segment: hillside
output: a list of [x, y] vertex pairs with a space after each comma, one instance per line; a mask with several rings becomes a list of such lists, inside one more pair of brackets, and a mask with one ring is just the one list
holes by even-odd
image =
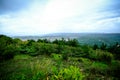
[[97, 80], [95, 79], [111, 80], [115, 79], [116, 80], [120, 79], [119, 73], [120, 71], [120, 54], [119, 56], [120, 50], [120, 44], [118, 43], [114, 43], [114, 45], [108, 46], [107, 46], [103, 43], [99, 46], [95, 44], [94, 46], [86, 45], [80, 45], [78, 40], [76, 39], [71, 39], [65, 40], [64, 38], [60, 39], [53, 40], [52, 42], [47, 39], [43, 39], [39, 38], [37, 41], [33, 40], [26, 40], [24, 41], [17, 38], [12, 38], [4, 35], [0, 35], [0, 79], [3, 80], [89, 80]]

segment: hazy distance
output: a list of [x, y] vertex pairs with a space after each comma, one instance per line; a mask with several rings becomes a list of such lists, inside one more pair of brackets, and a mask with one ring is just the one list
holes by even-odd
[[120, 33], [120, 5], [120, 0], [76, 0], [0, 0], [0, 34], [11, 35], [40, 35], [52, 33]]

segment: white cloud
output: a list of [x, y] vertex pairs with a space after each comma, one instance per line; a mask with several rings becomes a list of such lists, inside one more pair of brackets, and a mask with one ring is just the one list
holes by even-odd
[[[13, 34], [18, 34], [22, 35], [27, 34], [29, 35], [34, 34], [45, 34], [55, 32], [96, 32], [100, 30], [102, 28], [99, 26], [105, 26], [109, 25], [109, 23], [113, 24], [113, 27], [116, 20], [112, 21], [107, 20], [98, 20], [96, 19], [103, 18], [106, 16], [110, 17], [108, 16], [114, 15], [114, 14], [109, 12], [107, 13], [98, 13], [99, 10], [101, 6], [104, 6], [106, 1], [104, 0], [93, 0], [91, 3], [91, 0], [49, 0], [43, 4], [39, 0], [35, 0], [35, 1], [31, 6], [29, 9], [18, 12], [13, 14], [9, 14], [0, 16], [0, 23], [2, 24], [3, 28], [2, 27], [2, 32], [7, 32]], [[110, 14], [108, 15], [105, 14]], [[107, 27], [106, 29], [108, 29]], [[104, 32], [104, 29], [103, 30]]]

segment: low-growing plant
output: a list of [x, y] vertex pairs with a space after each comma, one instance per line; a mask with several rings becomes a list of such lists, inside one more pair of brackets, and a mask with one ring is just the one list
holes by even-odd
[[82, 79], [86, 76], [82, 74], [84, 73], [80, 72], [80, 69], [74, 66], [69, 66], [71, 67], [61, 69], [58, 73], [54, 74], [51, 78], [53, 80], [84, 80]]
[[109, 65], [110, 69], [110, 73], [108, 74], [110, 74], [118, 79], [120, 79], [119, 72], [120, 74], [120, 61], [113, 60], [111, 63], [110, 67]]
[[62, 56], [63, 55], [59, 54], [52, 53], [51, 56], [56, 63], [56, 65], [59, 71], [60, 67], [61, 69], [62, 63]]
[[89, 66], [88, 71], [93, 74], [98, 74], [107, 75], [109, 71], [109, 66], [107, 64], [99, 62], [94, 62], [90, 65], [92, 66]]
[[8, 79], [11, 80], [28, 80], [25, 74], [19, 73], [17, 74], [12, 74], [10, 78]]
[[2, 54], [2, 56], [3, 56], [5, 60], [10, 59], [12, 59], [17, 52], [17, 50], [14, 45], [10, 44], [12, 45], [7, 45], [5, 49]]
[[31, 78], [34, 80], [40, 80], [38, 79], [42, 80], [46, 79], [49, 75], [50, 73], [51, 75], [51, 71], [53, 64], [52, 60], [48, 58], [43, 58], [40, 62], [40, 60], [35, 61], [37, 62], [31, 62], [30, 65], [31, 69], [30, 69], [33, 77]]
[[25, 59], [23, 60], [27, 59], [30, 59], [31, 57], [31, 56], [23, 54], [19, 54], [21, 55], [16, 55], [14, 56], [14, 60], [20, 60]]
[[63, 55], [59, 54], [52, 53], [51, 56], [54, 60], [62, 60], [62, 56]]
[[89, 53], [89, 58], [93, 59], [94, 60], [105, 62], [110, 63], [112, 61], [113, 57], [114, 56], [110, 53], [105, 51], [99, 50], [94, 50]]
[[41, 71], [37, 72], [37, 73], [33, 75], [32, 80], [44, 80], [45, 78], [45, 73]]

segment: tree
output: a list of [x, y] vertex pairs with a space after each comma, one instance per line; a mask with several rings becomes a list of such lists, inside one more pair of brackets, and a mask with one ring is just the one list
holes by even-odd
[[7, 60], [5, 59], [10, 59], [14, 57], [16, 50], [16, 45], [15, 47], [13, 39], [9, 37], [4, 35], [0, 35], [0, 59], [5, 60], [3, 59]]
[[59, 43], [59, 40], [55, 39], [52, 43], [57, 44]]
[[38, 39], [37, 42], [43, 42], [43, 40], [42, 39]]
[[34, 40], [28, 40], [27, 46], [32, 46], [32, 44], [36, 41]]
[[95, 50], [99, 48], [97, 44], [94, 44], [93, 47], [94, 51]]
[[100, 47], [101, 50], [106, 50], [107, 45], [104, 43], [102, 43]]
[[107, 48], [108, 51], [114, 54], [116, 59], [120, 60], [120, 45], [117, 41], [116, 44], [112, 45]]
[[77, 39], [74, 39], [70, 40], [70, 38], [67, 42], [67, 45], [75, 47], [78, 47], [79, 45], [79, 43]]

